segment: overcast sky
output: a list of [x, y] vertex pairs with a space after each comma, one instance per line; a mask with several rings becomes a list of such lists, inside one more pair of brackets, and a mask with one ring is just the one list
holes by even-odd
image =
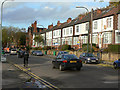
[[107, 2], [17, 2], [13, 1], [15, 2], [6, 2], [4, 3], [3, 16], [3, 26], [13, 26], [21, 28], [25, 28], [27, 29], [31, 24], [32, 23], [36, 20], [40, 26], [41, 25], [42, 25], [47, 28], [48, 26], [49, 25], [53, 23], [53, 25], [56, 25], [58, 20], [62, 23], [63, 22], [65, 22], [70, 16], [73, 19], [77, 17], [80, 13], [86, 12], [86, 10], [84, 9], [79, 9], [74, 7], [78, 6], [82, 6], [86, 7], [90, 10], [92, 9], [90, 8], [97, 9], [95, 8], [100, 8], [108, 6], [110, 4]]

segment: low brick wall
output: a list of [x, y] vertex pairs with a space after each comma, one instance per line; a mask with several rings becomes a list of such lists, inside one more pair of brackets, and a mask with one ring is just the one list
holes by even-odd
[[[103, 54], [100, 53], [101, 60], [110, 61], [114, 61], [118, 59], [119, 57], [120, 59], [120, 54], [110, 53], [101, 53]], [[69, 54], [75, 54], [78, 58], [80, 55], [81, 54], [84, 52], [75, 51], [70, 51]], [[47, 55], [53, 55], [53, 51], [54, 53], [53, 49], [51, 52], [51, 50], [47, 50]], [[59, 51], [56, 51], [56, 56], [57, 56]], [[92, 53], [96, 56], [97, 56], [97, 53]], [[44, 53], [44, 50], [41, 51]], [[32, 52], [32, 51], [33, 50], [29, 51]]]

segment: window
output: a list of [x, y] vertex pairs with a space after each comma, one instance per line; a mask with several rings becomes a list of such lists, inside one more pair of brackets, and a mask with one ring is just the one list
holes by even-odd
[[81, 36], [82, 42], [84, 44], [86, 44], [88, 41], [88, 36]]
[[112, 33], [110, 32], [106, 32], [104, 33], [103, 42], [105, 44], [110, 44], [112, 41]]
[[59, 31], [56, 31], [56, 36], [60, 35], [59, 34]]
[[72, 34], [72, 28], [70, 28], [70, 34]]
[[59, 37], [61, 35], [61, 31], [59, 29]]
[[90, 30], [89, 29], [89, 23], [86, 23], [86, 31]]
[[72, 45], [72, 37], [68, 37], [67, 39], [68, 45]]
[[66, 35], [69, 35], [69, 29], [66, 29]]
[[115, 43], [120, 43], [120, 32], [115, 32]]
[[55, 30], [53, 33], [53, 36], [55, 36]]
[[[98, 44], [98, 35], [97, 34], [93, 34], [92, 39], [92, 43], [97, 44]], [[99, 43], [100, 43], [100, 42], [99, 41]]]
[[65, 43], [65, 38], [62, 38], [62, 45], [66, 44]]
[[57, 40], [58, 45], [60, 45], [60, 41], [61, 42], [59, 37]]
[[52, 37], [52, 33], [50, 33], [50, 37]]
[[97, 21], [95, 21], [94, 24], [94, 29], [97, 29]]
[[79, 26], [76, 26], [76, 32], [79, 32]]
[[77, 45], [79, 41], [79, 37], [74, 37], [73, 45]]
[[64, 30], [64, 36], [65, 34], [65, 28]]
[[111, 22], [112, 18], [107, 18], [107, 27], [110, 28], [111, 26], [111, 24], [112, 20]]

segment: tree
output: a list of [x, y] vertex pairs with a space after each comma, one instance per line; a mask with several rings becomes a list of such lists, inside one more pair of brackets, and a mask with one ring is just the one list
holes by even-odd
[[43, 36], [40, 35], [36, 35], [34, 39], [35, 41], [36, 43], [37, 41], [37, 45], [38, 47], [38, 43], [42, 43], [43, 45], [44, 41]]
[[120, 0], [110, 0], [109, 3], [110, 6], [118, 6], [120, 4]]
[[11, 46], [11, 44], [13, 44], [17, 46], [20, 45], [25, 45], [26, 43], [26, 33], [24, 32], [20, 29], [19, 28], [10, 26], [11, 27], [3, 27], [2, 32], [2, 43], [3, 47], [4, 47], [8, 46], [6, 45]]

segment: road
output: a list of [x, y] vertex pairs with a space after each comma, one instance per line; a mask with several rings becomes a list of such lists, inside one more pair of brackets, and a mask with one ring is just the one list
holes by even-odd
[[[52, 66], [51, 60], [53, 59], [45, 56], [30, 56], [29, 61], [29, 67], [31, 68], [31, 72], [32, 72], [38, 76], [42, 78], [56, 86], [60, 88], [118, 88], [118, 70], [116, 70], [110, 67], [107, 67], [99, 66], [95, 64], [84, 64], [81, 70], [82, 71], [77, 71], [74, 69], [69, 70], [61, 71], [57, 69], [53, 69]], [[17, 56], [15, 55], [11, 55], [7, 57], [7, 61], [15, 63], [21, 66], [23, 66], [23, 58], [17, 58]]]

